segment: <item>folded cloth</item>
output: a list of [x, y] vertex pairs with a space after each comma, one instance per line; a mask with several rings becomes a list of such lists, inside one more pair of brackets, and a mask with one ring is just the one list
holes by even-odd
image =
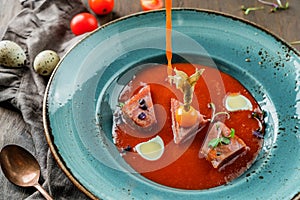
[[[77, 41], [81, 39], [80, 37], [75, 37], [70, 30], [69, 26], [71, 18], [76, 14], [87, 10], [80, 0], [19, 0], [24, 8], [9, 24], [1, 40], [10, 40], [15, 42], [21, 46], [25, 51], [27, 56], [26, 65], [21, 68], [11, 68], [0, 66], [0, 104], [13, 108], [20, 115], [17, 119], [11, 123], [7, 123], [7, 127], [0, 132], [0, 149], [8, 144], [17, 144], [29, 150], [37, 159], [41, 167], [41, 177], [39, 181], [54, 199], [87, 199], [87, 197], [73, 185], [62, 171], [57, 165], [50, 152], [47, 143], [45, 139], [42, 118], [42, 104], [45, 88], [48, 80], [34, 72], [32, 65], [34, 59], [37, 54], [42, 51], [48, 49], [55, 50], [61, 57]], [[8, 181], [0, 169], [0, 199], [45, 199], [33, 188], [22, 188], [14, 185]], [[21, 132], [10, 132], [10, 126], [18, 126]]]

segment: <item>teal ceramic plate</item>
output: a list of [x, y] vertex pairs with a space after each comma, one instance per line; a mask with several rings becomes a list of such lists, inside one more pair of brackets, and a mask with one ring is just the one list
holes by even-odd
[[166, 63], [165, 54], [165, 14], [163, 10], [132, 15], [107, 24], [89, 35], [70, 50], [66, 56], [62, 59], [51, 78], [46, 92], [44, 108], [44, 123], [48, 142], [53, 154], [60, 166], [72, 181], [84, 192], [92, 198], [115, 199], [252, 199], [291, 199], [300, 192], [300, 54], [278, 37], [251, 23], [225, 14], [202, 10], [188, 9], [174, 9], [173, 14], [173, 45], [174, 57], [173, 62], [187, 61], [216, 67], [238, 79], [252, 94], [264, 110], [268, 113], [266, 134], [263, 148], [255, 163], [241, 176], [228, 184], [207, 190], [183, 190], [166, 187], [155, 183], [144, 178], [130, 169], [120, 156], [112, 141], [112, 114], [117, 102], [117, 97], [120, 90], [132, 77], [136, 72], [147, 66], [147, 63]]

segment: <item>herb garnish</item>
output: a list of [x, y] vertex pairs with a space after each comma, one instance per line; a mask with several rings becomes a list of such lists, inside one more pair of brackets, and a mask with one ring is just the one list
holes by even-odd
[[212, 116], [210, 120], [208, 121], [214, 122], [216, 117], [219, 115], [222, 115], [223, 114], [227, 116], [227, 119], [231, 118], [230, 117], [229, 113], [225, 112], [226, 111], [222, 112], [217, 112], [216, 114], [216, 109], [215, 104], [211, 102], [211, 103], [208, 104], [209, 108], [213, 109], [212, 110]]
[[228, 136], [224, 136], [221, 132], [221, 130], [219, 126], [217, 126], [218, 134], [219, 135], [215, 138], [209, 141], [208, 146], [212, 148], [216, 148], [218, 146], [222, 144], [226, 145], [230, 144], [231, 140], [230, 139], [234, 137], [235, 133], [235, 131], [232, 127], [231, 130], [230, 135]]
[[262, 130], [261, 132], [258, 128], [256, 131], [255, 129], [252, 133], [253, 135], [260, 139], [263, 139], [264, 135], [263, 136]]
[[278, 10], [285, 10], [289, 8], [289, 2], [287, 1], [284, 6], [281, 1], [282, 0], [277, 0], [277, 4], [275, 3], [270, 2], [268, 1], [262, 0], [258, 0], [260, 3], [274, 7], [271, 9], [271, 12], [274, 12]]
[[252, 132], [254, 136], [255, 136], [261, 139], [264, 137], [263, 130], [264, 120], [266, 113], [267, 112], [262, 111], [261, 113], [259, 112], [252, 112], [251, 117], [257, 120], [259, 127], [257, 130], [255, 130]]
[[129, 145], [125, 146], [127, 147], [121, 149], [121, 153], [125, 153], [131, 151], [132, 149], [133, 148]]
[[119, 101], [118, 105], [121, 109], [125, 104], [126, 103], [120, 102]]
[[289, 43], [292, 45], [300, 45], [300, 41], [293, 41]]
[[[218, 132], [217, 137], [211, 140], [208, 144], [208, 146], [214, 148], [218, 146], [219, 144], [223, 144], [227, 145], [230, 144], [230, 139], [234, 137], [235, 131], [234, 129], [231, 129], [231, 132], [229, 136], [226, 136], [222, 135], [222, 130], [221, 130], [219, 125], [217, 123], [216, 126]], [[216, 108], [214, 103], [209, 103], [208, 105], [212, 110], [212, 115], [210, 121], [213, 122], [214, 122], [217, 116], [220, 115], [226, 115], [228, 120], [230, 117], [229, 113], [225, 112], [217, 112], [216, 114]]]
[[[282, 0], [275, 0], [278, 2], [276, 3], [271, 2], [264, 0], [259, 0], [257, 1], [265, 5], [273, 7], [271, 10], [271, 12], [276, 12], [278, 10], [285, 10], [289, 8], [289, 3], [287, 0], [284, 6], [281, 1]], [[265, 8], [263, 6], [257, 7], [246, 7], [243, 5], [242, 4], [241, 8], [244, 12], [245, 15], [248, 15], [250, 11], [261, 10]]]
[[249, 11], [261, 10], [265, 8], [263, 6], [259, 7], [246, 7], [243, 5], [242, 4], [241, 8], [244, 12], [245, 15], [247, 15], [251, 12]]

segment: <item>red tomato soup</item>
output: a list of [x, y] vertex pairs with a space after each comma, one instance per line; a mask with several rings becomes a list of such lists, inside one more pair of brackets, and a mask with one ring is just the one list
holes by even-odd
[[[148, 179], [160, 184], [171, 187], [192, 190], [207, 189], [225, 184], [239, 176], [249, 168], [257, 156], [262, 146], [263, 140], [252, 133], [262, 127], [253, 116], [253, 112], [261, 112], [260, 108], [258, 104], [246, 88], [235, 79], [229, 75], [222, 72], [215, 68], [185, 63], [177, 63], [172, 66], [190, 75], [195, 72], [195, 67], [199, 69], [205, 69], [202, 75], [195, 85], [192, 106], [208, 119], [212, 118], [212, 108], [208, 105], [211, 103], [215, 104], [216, 112], [228, 112], [231, 118], [227, 119], [225, 114], [219, 118], [227, 127], [235, 129], [235, 135], [239, 138], [243, 140], [247, 147], [247, 151], [228, 163], [221, 168], [214, 168], [201, 152], [202, 146], [212, 124], [209, 120], [203, 129], [194, 130], [197, 132], [194, 137], [183, 143], [175, 144], [172, 131], [171, 106], [171, 97], [182, 102], [183, 98], [182, 92], [176, 88], [176, 86], [168, 81], [167, 68], [165, 65], [157, 65], [141, 70], [124, 88], [119, 97], [119, 102], [125, 102], [138, 92], [141, 87], [145, 85], [149, 85], [151, 89], [151, 95], [154, 107], [157, 122], [152, 130], [135, 129], [131, 125], [123, 120], [120, 108], [114, 116], [113, 138], [116, 146], [127, 163], [137, 172]], [[161, 157], [157, 160], [152, 161], [145, 159], [139, 155], [134, 147], [139, 143], [148, 141], [156, 136], [160, 136], [164, 143], [164, 151]], [[252, 110], [243, 110], [232, 112], [227, 111], [225, 106], [224, 102], [227, 95], [235, 93], [240, 94], [252, 102]]]

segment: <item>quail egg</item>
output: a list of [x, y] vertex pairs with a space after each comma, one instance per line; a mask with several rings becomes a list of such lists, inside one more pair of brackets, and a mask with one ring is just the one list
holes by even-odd
[[26, 60], [26, 56], [24, 51], [19, 45], [14, 42], [7, 40], [2, 40], [4, 41], [0, 41], [0, 65], [2, 65], [8, 67], [20, 67], [24, 66]]
[[235, 111], [248, 110], [252, 110], [252, 105], [249, 99], [245, 97], [245, 96], [238, 93], [232, 93], [228, 95], [227, 94], [225, 101], [225, 106], [228, 111]]
[[163, 155], [164, 149], [164, 143], [161, 137], [160, 136], [156, 136], [156, 137], [149, 140], [150, 141], [140, 143], [135, 146], [135, 149], [140, 156], [145, 159], [151, 161], [157, 160]]
[[34, 60], [33, 65], [34, 70], [39, 74], [43, 76], [47, 76], [51, 74], [58, 63], [60, 59], [60, 58], [57, 53], [51, 50], [44, 50], [37, 55]]

